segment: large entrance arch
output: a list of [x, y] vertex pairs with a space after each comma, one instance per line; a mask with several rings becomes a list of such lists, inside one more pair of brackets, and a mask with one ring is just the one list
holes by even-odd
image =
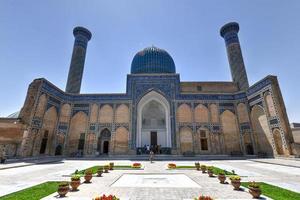
[[137, 134], [136, 141], [137, 147], [142, 147], [145, 145], [159, 145], [162, 147], [171, 147], [171, 136], [170, 113], [170, 107], [169, 103], [166, 98], [157, 92], [151, 91], [142, 97], [138, 104], [137, 109]]

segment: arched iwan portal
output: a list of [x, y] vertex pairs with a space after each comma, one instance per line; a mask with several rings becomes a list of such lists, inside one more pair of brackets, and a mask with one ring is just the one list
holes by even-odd
[[171, 147], [171, 139], [170, 116], [170, 106], [168, 102], [165, 97], [155, 91], [151, 91], [144, 96], [138, 103], [137, 124], [137, 137], [136, 141], [137, 147], [142, 147], [145, 145], [161, 145], [161, 147]]

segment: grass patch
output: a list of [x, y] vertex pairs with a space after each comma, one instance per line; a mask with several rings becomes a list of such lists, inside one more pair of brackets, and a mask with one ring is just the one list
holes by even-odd
[[[278, 200], [293, 200], [300, 199], [300, 193], [297, 193], [283, 188], [272, 185], [262, 182], [258, 182], [262, 191], [262, 194], [273, 199]], [[249, 182], [242, 182], [242, 186], [247, 187], [248, 189]]]
[[196, 169], [195, 166], [176, 166], [175, 170], [176, 169]]
[[228, 170], [224, 170], [220, 168], [216, 167], [213, 166], [213, 174], [217, 175], [221, 172], [224, 172], [226, 176], [227, 175], [237, 175], [235, 173], [227, 171]]
[[[78, 171], [79, 176], [80, 175], [84, 175], [84, 174], [86, 170], [91, 170], [93, 174], [96, 174], [99, 167], [105, 168], [104, 167], [104, 165], [98, 165], [100, 166], [95, 166], [82, 170]], [[134, 168], [130, 165], [116, 165], [112, 168], [115, 170], [123, 170], [121, 169], [129, 170], [131, 169], [136, 170], [143, 169], [141, 168]]]
[[[217, 175], [221, 172], [224, 172], [226, 176], [227, 175], [237, 175], [233, 173], [222, 169], [217, 167], [212, 166], [213, 168], [213, 174]], [[195, 169], [196, 171], [196, 167], [194, 166], [176, 166], [175, 170], [176, 169]]]
[[0, 197], [1, 200], [38, 200], [51, 194], [57, 191], [57, 190], [59, 183], [60, 182], [47, 182], [31, 187], [30, 187], [20, 191], [16, 192]]

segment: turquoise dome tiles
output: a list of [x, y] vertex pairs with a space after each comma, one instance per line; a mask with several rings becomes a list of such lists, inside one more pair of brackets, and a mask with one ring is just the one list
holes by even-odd
[[144, 50], [138, 52], [134, 57], [132, 61], [131, 68], [131, 74], [144, 74], [153, 73], [157, 74], [170, 73], [176, 73], [175, 66], [174, 62], [171, 56], [164, 50], [153, 46], [143, 49]]

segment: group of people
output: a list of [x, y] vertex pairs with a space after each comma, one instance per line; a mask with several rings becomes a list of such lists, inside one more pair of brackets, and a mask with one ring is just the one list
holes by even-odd
[[143, 150], [144, 153], [146, 154], [150, 154], [151, 150], [154, 154], [159, 154], [163, 153], [161, 151], [161, 145], [150, 145], [152, 146], [148, 145], [144, 145]]

